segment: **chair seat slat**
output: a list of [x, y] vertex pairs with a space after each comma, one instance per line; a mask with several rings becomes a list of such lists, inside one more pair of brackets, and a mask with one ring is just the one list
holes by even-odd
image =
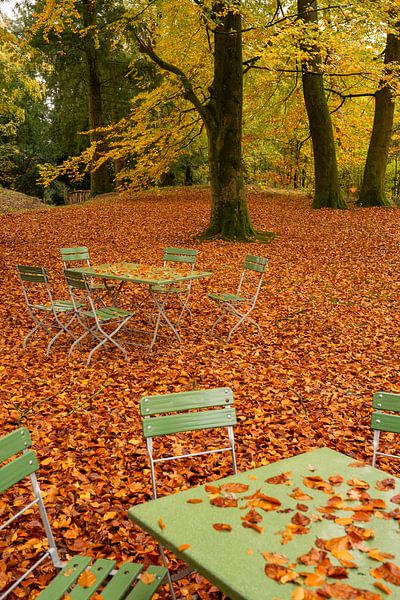
[[37, 600], [60, 600], [63, 596], [77, 580], [90, 563], [92, 558], [84, 556], [75, 556], [70, 560], [48, 586], [38, 596]]
[[229, 409], [206, 411], [156, 417], [149, 419], [144, 419], [142, 424], [144, 437], [153, 437], [161, 435], [166, 435], [174, 433], [221, 427], [232, 426], [236, 424], [236, 413], [234, 408]]
[[88, 571], [96, 576], [96, 580], [91, 587], [83, 587], [78, 583], [70, 593], [70, 600], [89, 600], [94, 592], [98, 589], [111, 572], [115, 566], [115, 561], [104, 559], [98, 559]]
[[155, 592], [158, 588], [165, 577], [166, 573], [166, 569], [161, 567], [151, 566], [147, 569], [147, 573], [155, 576], [153, 582], [146, 584], [139, 580], [134, 588], [131, 592], [126, 598], [126, 600], [150, 600]]
[[119, 600], [125, 597], [126, 593], [143, 568], [143, 564], [129, 563], [124, 563], [105, 588], [101, 592], [102, 600]]

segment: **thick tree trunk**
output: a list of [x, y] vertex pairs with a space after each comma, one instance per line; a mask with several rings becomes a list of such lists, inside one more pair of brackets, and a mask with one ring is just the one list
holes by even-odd
[[[375, 108], [373, 126], [364, 172], [362, 185], [358, 201], [358, 206], [390, 206], [392, 202], [385, 196], [385, 178], [390, 144], [392, 136], [395, 106], [394, 94], [391, 87], [381, 82], [381, 88], [375, 92]], [[390, 76], [394, 64], [400, 64], [400, 37], [390, 32], [387, 36], [385, 52], [385, 73]]]
[[[93, 37], [93, 32], [89, 31], [86, 38], [85, 51], [86, 55], [87, 69], [88, 100], [89, 118], [89, 125], [91, 130], [90, 137], [90, 142], [98, 142], [102, 138], [101, 134], [93, 130], [103, 125], [102, 94], [99, 70], [98, 52]], [[104, 193], [110, 192], [112, 188], [107, 164], [105, 163], [96, 170], [91, 172], [90, 178], [91, 194], [93, 196]], [[89, 0], [83, 4], [83, 21], [85, 27], [94, 27], [96, 18], [95, 7], [95, 1]]]
[[256, 238], [257, 234], [252, 225], [247, 208], [242, 159], [242, 128], [243, 82], [241, 25], [241, 13], [230, 11], [223, 2], [213, 5], [216, 25], [214, 36], [214, 80], [210, 89], [211, 97], [205, 108], [203, 116], [207, 128], [209, 153], [208, 157], [212, 204], [209, 224], [201, 238], [221, 237], [226, 239], [243, 241]]
[[[324, 82], [320, 67], [319, 48], [309, 41], [302, 44], [302, 49], [309, 54], [309, 59], [302, 61], [302, 79], [304, 99], [308, 117], [313, 148], [314, 162], [315, 188], [313, 203], [313, 208], [327, 207], [345, 209], [346, 205], [340, 189], [336, 156], [336, 151], [331, 118], [324, 88]], [[298, 9], [299, 17], [306, 23], [318, 25], [317, 0], [298, 0]]]

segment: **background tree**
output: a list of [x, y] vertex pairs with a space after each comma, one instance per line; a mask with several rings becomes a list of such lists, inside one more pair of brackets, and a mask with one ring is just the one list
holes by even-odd
[[347, 208], [340, 189], [334, 137], [331, 118], [324, 87], [324, 79], [321, 67], [321, 51], [318, 44], [318, 5], [317, 0], [298, 0], [298, 17], [305, 23], [304, 37], [300, 45], [305, 55], [301, 62], [302, 70], [302, 81], [305, 104], [308, 116], [313, 147], [315, 182], [315, 189], [312, 207], [317, 208], [327, 207], [334, 208]]
[[397, 16], [394, 31], [388, 33], [384, 55], [384, 69], [379, 88], [375, 93], [375, 108], [373, 126], [365, 166], [363, 179], [358, 201], [359, 206], [387, 206], [392, 205], [385, 192], [385, 180], [389, 151], [393, 130], [395, 107], [395, 96], [398, 86], [400, 71], [400, 24]]

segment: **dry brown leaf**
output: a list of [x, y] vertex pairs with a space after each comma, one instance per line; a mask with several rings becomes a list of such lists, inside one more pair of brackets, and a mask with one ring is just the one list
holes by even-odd
[[78, 579], [78, 583], [81, 587], [85, 588], [89, 588], [93, 586], [96, 582], [96, 576], [93, 572], [86, 570], [80, 575]]
[[214, 523], [212, 526], [215, 530], [220, 531], [225, 531], [229, 532], [232, 530], [232, 526], [230, 524], [220, 523]]

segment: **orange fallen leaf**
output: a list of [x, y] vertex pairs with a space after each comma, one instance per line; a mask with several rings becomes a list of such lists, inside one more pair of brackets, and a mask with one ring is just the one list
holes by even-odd
[[249, 487], [248, 485], [239, 483], [237, 482], [231, 482], [233, 483], [229, 483], [221, 485], [221, 490], [230, 492], [235, 493], [242, 493], [247, 491]]
[[182, 552], [190, 548], [190, 544], [183, 544], [178, 547], [178, 551]]
[[395, 558], [395, 555], [388, 553], [382, 552], [377, 549], [372, 549], [368, 552], [368, 556], [373, 559], [379, 561], [383, 562], [386, 560], [390, 560]]
[[265, 559], [267, 563], [271, 564], [282, 565], [286, 564], [288, 562], [288, 558], [280, 553], [268, 552], [267, 551], [262, 553], [263, 558]]
[[222, 523], [215, 523], [212, 525], [215, 530], [220, 531], [230, 531], [232, 530], [232, 526], [228, 524]]
[[155, 578], [155, 575], [150, 573], [147, 571], [146, 571], [140, 575], [140, 580], [143, 584], [148, 585], [154, 582]]
[[244, 521], [243, 520], [242, 525], [243, 527], [252, 529], [259, 533], [263, 533], [264, 532], [264, 528], [260, 526], [259, 526], [255, 523]]
[[381, 582], [379, 581], [375, 582], [374, 581], [374, 586], [388, 595], [392, 595], [392, 590], [387, 586]]
[[203, 500], [199, 498], [192, 498], [187, 500], [187, 503], [192, 504], [198, 504], [203, 502]]
[[78, 583], [81, 587], [85, 588], [89, 588], [93, 586], [96, 582], [96, 577], [94, 573], [90, 571], [84, 571], [80, 576], [78, 579]]
[[370, 572], [374, 577], [380, 579], [380, 578], [384, 579], [390, 583], [400, 586], [400, 567], [399, 567], [393, 563], [389, 562], [384, 562], [380, 567], [372, 569]]
[[160, 529], [163, 530], [167, 527], [166, 526], [162, 518], [159, 518], [158, 520], [158, 524]]
[[289, 568], [282, 565], [272, 564], [267, 564], [264, 570], [266, 575], [272, 579], [281, 583], [285, 583], [289, 582], [294, 581], [299, 578], [299, 574]]

